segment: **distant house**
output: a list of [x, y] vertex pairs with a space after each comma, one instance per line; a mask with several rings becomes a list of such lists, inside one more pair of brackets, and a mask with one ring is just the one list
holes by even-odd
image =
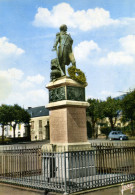
[[[31, 115], [30, 126], [30, 131], [31, 141], [40, 140], [49, 139], [49, 110], [44, 107], [46, 106], [41, 106], [39, 107], [28, 107], [28, 109], [26, 111]], [[15, 132], [15, 137], [27, 137], [28, 130], [24, 123], [20, 123], [22, 124], [17, 124]], [[7, 137], [13, 137], [13, 129], [12, 127], [8, 125], [9, 126], [5, 126], [4, 135]], [[0, 134], [2, 134], [2, 129], [0, 125]]]
[[[15, 137], [26, 137], [27, 135], [27, 129], [25, 128], [25, 124], [23, 123], [19, 124], [16, 125]], [[4, 126], [4, 136], [7, 137], [11, 137], [12, 139], [13, 135], [13, 127], [12, 127], [8, 125]], [[2, 127], [0, 123], [0, 135], [2, 135]], [[14, 123], [13, 121], [12, 124]]]
[[31, 116], [30, 127], [31, 137], [31, 141], [40, 140], [49, 139], [49, 110], [44, 107], [46, 106], [39, 106], [41, 107], [37, 107], [31, 108], [33, 107], [28, 107], [27, 111]]
[[[27, 136], [27, 132], [25, 126], [25, 124], [23, 123], [19, 123], [21, 124], [17, 124], [16, 127], [15, 133], [15, 137], [26, 137]], [[5, 127], [4, 135], [7, 137], [12, 137], [10, 138], [14, 137], [13, 131], [13, 127], [12, 127], [8, 125], [8, 126]]]
[[[4, 134], [7, 138], [8, 134], [8, 126], [5, 126], [4, 129]], [[0, 124], [0, 137], [2, 134], [2, 124]]]

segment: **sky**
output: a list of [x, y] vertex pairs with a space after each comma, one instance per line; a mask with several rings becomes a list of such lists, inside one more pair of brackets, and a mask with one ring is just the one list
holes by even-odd
[[109, 96], [116, 97], [126, 92], [135, 88], [135, 0], [68, 0], [64, 1], [60, 0], [4, 0], [0, 0], [0, 104], [6, 104], [10, 105], [17, 104], [25, 108], [30, 107], [42, 106], [48, 104], [48, 91], [45, 86], [50, 82], [50, 61], [57, 55], [51, 51], [53, 46], [56, 34], [59, 32], [59, 28], [61, 24], [66, 24], [68, 27], [68, 31], [74, 41], [73, 44], [73, 49], [76, 61], [76, 66], [84, 72], [86, 76], [88, 85], [86, 88], [86, 99], [93, 98], [104, 100]]

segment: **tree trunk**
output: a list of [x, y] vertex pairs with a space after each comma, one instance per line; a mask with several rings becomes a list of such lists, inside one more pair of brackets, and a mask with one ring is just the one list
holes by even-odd
[[15, 139], [15, 134], [16, 124], [14, 124], [13, 127], [13, 136]]
[[132, 137], [134, 134], [134, 122], [132, 118], [131, 120], [131, 129]]
[[4, 125], [2, 125], [2, 143], [4, 143]]
[[109, 119], [111, 126], [111, 130], [114, 130], [114, 127], [113, 118], [110, 117]]
[[92, 138], [96, 138], [95, 127], [95, 121], [92, 121]]

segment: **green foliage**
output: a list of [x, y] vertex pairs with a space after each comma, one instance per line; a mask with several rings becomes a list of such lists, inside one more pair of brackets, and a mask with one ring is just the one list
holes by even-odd
[[101, 101], [100, 101], [96, 99], [91, 99], [91, 98], [87, 100], [90, 105], [87, 109], [86, 112], [88, 117], [89, 116], [91, 119], [92, 133], [92, 137], [96, 137], [97, 132], [96, 134], [95, 129], [95, 125], [98, 120], [102, 118], [102, 114]]
[[117, 100], [110, 97], [108, 97], [106, 101], [102, 102], [102, 110], [103, 108], [102, 112], [105, 119], [106, 116], [108, 118], [111, 125], [111, 128], [114, 129], [115, 125], [119, 115], [121, 108], [121, 101], [119, 99]]
[[75, 66], [72, 66], [68, 68], [68, 73], [71, 79], [72, 79], [82, 84], [85, 84], [86, 83], [86, 79], [85, 75], [81, 70], [76, 68]]
[[30, 115], [29, 114], [25, 109], [20, 107], [19, 105], [15, 104], [13, 107], [12, 112], [14, 120], [13, 121], [17, 124], [22, 123], [29, 124], [30, 119]]
[[12, 140], [13, 139], [9, 138], [4, 137], [4, 142], [1, 136], [0, 138], [0, 144], [8, 144], [12, 142]]
[[106, 101], [101, 101], [94, 99], [89, 99], [87, 100], [90, 105], [87, 109], [87, 116], [90, 116], [91, 120], [92, 132], [94, 132], [93, 135], [93, 137], [96, 137], [95, 127], [96, 123], [101, 123], [100, 119], [107, 118], [108, 118], [111, 125], [111, 128], [105, 127], [101, 127], [102, 131], [102, 133], [108, 136], [109, 132], [115, 128], [115, 125], [121, 109], [120, 105], [120, 100], [117, 100], [110, 97], [108, 97]]
[[110, 132], [111, 131], [111, 127], [101, 127], [101, 133], [106, 135], [106, 139], [107, 139]]
[[135, 90], [134, 90], [131, 92], [127, 93], [123, 99], [121, 104], [122, 110], [122, 117], [123, 115], [122, 120], [124, 122], [129, 121], [130, 123], [132, 133], [130, 134], [135, 135], [134, 125], [135, 121]]
[[2, 126], [2, 136], [4, 139], [4, 127], [5, 125], [9, 125], [13, 127], [14, 132], [14, 136], [15, 138], [15, 133], [16, 125], [22, 123], [29, 124], [30, 119], [30, 115], [28, 113], [25, 109], [20, 107], [19, 105], [15, 104], [14, 106], [8, 105], [1, 105], [0, 108], [0, 123]]
[[0, 106], [0, 124], [5, 125], [6, 125], [10, 122], [13, 121], [12, 110], [12, 106], [6, 105], [4, 104]]
[[7, 124], [8, 125], [9, 122], [10, 124], [12, 120], [13, 122], [12, 110], [12, 106], [9, 106], [4, 104], [0, 106], [0, 123], [2, 127], [2, 142], [4, 142], [4, 128]]
[[107, 118], [112, 117], [117, 117], [119, 113], [120, 107], [120, 100], [117, 100], [110, 97], [108, 97], [106, 101], [103, 102], [103, 106], [104, 110], [103, 112], [105, 117], [109, 117]]
[[90, 138], [92, 137], [92, 127], [89, 121], [87, 121], [87, 137]]
[[[128, 136], [132, 136], [132, 127], [130, 122], [127, 126], [121, 127], [121, 131], [125, 134], [130, 135]], [[135, 123], [134, 124], [135, 126]]]

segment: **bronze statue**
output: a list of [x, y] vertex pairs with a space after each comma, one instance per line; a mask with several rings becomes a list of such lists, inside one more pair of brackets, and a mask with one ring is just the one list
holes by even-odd
[[62, 76], [66, 74], [65, 68], [65, 65], [69, 65], [70, 63], [71, 62], [73, 66], [76, 66], [76, 63], [73, 52], [72, 51], [72, 47], [73, 41], [70, 35], [71, 34], [67, 34], [67, 26], [65, 24], [60, 26], [60, 32], [56, 34], [56, 37], [55, 42], [53, 47], [53, 51], [56, 50], [58, 59], [59, 62], [58, 67], [61, 73], [61, 77]]
[[63, 76], [67, 74], [66, 73], [65, 65], [69, 65], [71, 62], [72, 64], [73, 65], [68, 68], [68, 74], [70, 78], [82, 84], [85, 84], [86, 86], [86, 79], [85, 75], [81, 70], [76, 68], [76, 63], [72, 49], [73, 40], [70, 35], [71, 34], [67, 34], [67, 26], [64, 24], [60, 26], [60, 32], [56, 34], [56, 38], [54, 43], [52, 51], [56, 51], [57, 57], [51, 60], [51, 70], [50, 77], [51, 81], [54, 81]]

